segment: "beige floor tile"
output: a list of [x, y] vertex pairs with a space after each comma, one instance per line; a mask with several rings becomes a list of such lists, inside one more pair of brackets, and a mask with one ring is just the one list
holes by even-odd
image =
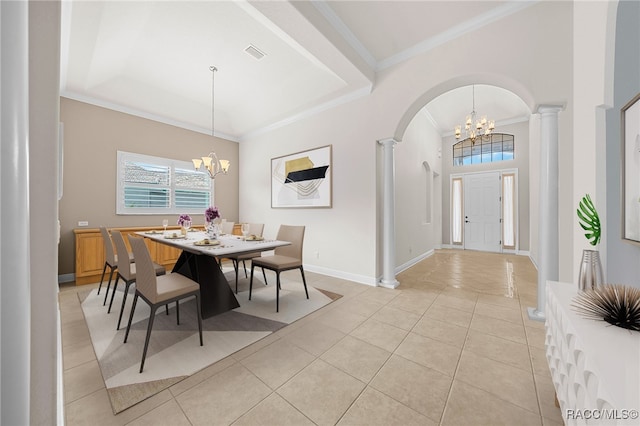
[[551, 376], [545, 350], [540, 348], [530, 346], [529, 348], [533, 372], [536, 375], [551, 377]]
[[318, 359], [280, 388], [277, 393], [314, 422], [319, 425], [333, 425], [338, 421], [365, 387], [364, 383], [323, 361]]
[[389, 306], [385, 306], [375, 313], [371, 318], [373, 319], [408, 331], [411, 330], [420, 318], [420, 315], [408, 311], [395, 308]]
[[540, 416], [537, 415], [497, 397], [487, 392], [460, 381], [454, 381], [441, 424], [445, 426], [475, 425], [508, 426], [516, 425], [520, 426], [531, 425], [539, 426], [541, 422]]
[[434, 305], [440, 305], [468, 312], [473, 312], [475, 307], [476, 302], [465, 298], [461, 298], [452, 296], [445, 294], [440, 294], [434, 302]]
[[545, 344], [546, 330], [544, 329], [531, 327], [527, 326], [525, 329], [527, 336], [528, 344], [538, 348], [545, 349]]
[[300, 327], [293, 332], [281, 338], [316, 356], [319, 356], [344, 337], [346, 334], [336, 329], [317, 322], [312, 322]]
[[466, 339], [468, 328], [444, 322], [425, 316], [415, 325], [411, 332], [413, 332], [426, 337], [462, 348]]
[[431, 306], [435, 298], [435, 295], [420, 292], [413, 294], [404, 292], [387, 304], [387, 307], [395, 308], [403, 311], [410, 312], [414, 314], [421, 315]]
[[351, 312], [364, 316], [368, 318], [376, 312], [386, 304], [386, 303], [375, 300], [356, 298], [344, 302], [341, 306], [343, 309], [347, 309]]
[[93, 347], [90, 341], [85, 341], [74, 345], [70, 345], [66, 347], [63, 353], [63, 366], [64, 370], [67, 370], [96, 359], [95, 353]]
[[419, 364], [436, 370], [449, 376], [453, 377], [461, 352], [461, 348], [434, 340], [415, 333], [410, 333], [397, 349], [394, 353]]
[[480, 331], [484, 333], [499, 337], [523, 344], [527, 344], [526, 334], [522, 324], [515, 323], [494, 318], [484, 315], [474, 314], [470, 327], [473, 330]]
[[127, 426], [191, 426], [191, 424], [174, 399], [171, 399], [165, 403], [127, 424]]
[[452, 380], [451, 378], [439, 372], [410, 361], [406, 360], [399, 356], [393, 355], [370, 384], [370, 386], [416, 411], [426, 416], [435, 422], [439, 422], [443, 411]]
[[307, 352], [295, 345], [285, 340], [281, 339], [260, 350], [248, 357], [240, 361], [244, 366], [272, 389], [276, 389], [312, 362], [316, 357]]
[[456, 379], [481, 389], [537, 414], [539, 411], [536, 392], [532, 374], [523, 370], [508, 365], [464, 350], [456, 374]]
[[396, 289], [388, 289], [381, 287], [371, 287], [366, 290], [360, 294], [360, 297], [374, 301], [380, 303], [387, 304], [401, 293]]
[[328, 311], [323, 315], [318, 318], [318, 322], [334, 328], [344, 333], [350, 333], [367, 319], [366, 316], [350, 311], [349, 309], [342, 306], [338, 306]]
[[388, 351], [393, 352], [407, 335], [408, 331], [371, 319], [369, 319], [351, 333], [350, 335]]
[[307, 425], [312, 426], [314, 423], [276, 393], [273, 393], [249, 411], [239, 419], [232, 424], [235, 426], [271, 426], [275, 425], [282, 426], [303, 426]]
[[61, 325], [61, 330], [62, 344], [63, 348], [76, 345], [90, 341], [90, 335], [85, 321], [76, 320], [62, 326]]
[[228, 424], [233, 422], [271, 393], [270, 389], [244, 367], [237, 363], [186, 391], [175, 398], [191, 423], [195, 425], [210, 424], [214, 418], [217, 424]]
[[465, 351], [470, 351], [476, 354], [519, 368], [528, 372], [532, 372], [531, 362], [527, 345], [515, 342], [474, 330], [470, 330], [464, 348]]
[[100, 389], [105, 387], [101, 372], [97, 361], [93, 360], [64, 371], [65, 395], [65, 402], [69, 403], [92, 393]]
[[321, 356], [322, 359], [337, 368], [351, 375], [365, 383], [368, 383], [392, 354], [385, 350], [361, 340], [347, 335], [346, 337]]
[[425, 316], [431, 318], [444, 322], [464, 327], [468, 327], [472, 318], [472, 313], [440, 305], [433, 305], [426, 311]]
[[[232, 354], [232, 357], [237, 360], [241, 360], [278, 340], [282, 337], [277, 332], [271, 334], [248, 346]], [[290, 329], [295, 331], [295, 328]], [[287, 327], [283, 327], [286, 329]]]
[[102, 389], [85, 397], [65, 405], [65, 410], [66, 426], [112, 426], [124, 425], [136, 419], [172, 399], [168, 390], [163, 391], [116, 415], [114, 415], [106, 389]]
[[185, 391], [201, 383], [212, 376], [235, 364], [236, 360], [232, 357], [227, 357], [221, 360], [186, 378], [170, 387], [169, 390], [174, 397], [179, 395]]
[[556, 397], [555, 389], [550, 377], [540, 376], [534, 376], [542, 416], [554, 422], [561, 424], [563, 423], [563, 417], [560, 408], [555, 405]]
[[489, 304], [501, 306], [508, 307], [515, 309], [519, 309], [520, 305], [519, 301], [517, 297], [499, 296], [494, 295], [480, 294], [478, 297], [478, 302], [485, 304]]
[[490, 317], [507, 321], [512, 322], [518, 324], [522, 324], [522, 316], [519, 308], [513, 308], [477, 302], [475, 313], [481, 315], [489, 316]]
[[404, 405], [382, 393], [370, 387], [368, 387], [360, 396], [338, 423], [339, 426], [360, 425], [372, 426], [377, 425], [381, 426], [396, 425], [411, 426], [409, 425], [424, 426], [438, 425], [438, 423]]

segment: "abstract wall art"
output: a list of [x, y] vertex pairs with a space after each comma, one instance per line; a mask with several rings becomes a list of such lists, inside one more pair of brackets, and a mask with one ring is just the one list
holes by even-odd
[[623, 216], [622, 220], [623, 226], [623, 239], [634, 242], [640, 243], [640, 94], [638, 94], [628, 103], [622, 109], [621, 125], [623, 158], [622, 165], [622, 184], [623, 204], [622, 208]]

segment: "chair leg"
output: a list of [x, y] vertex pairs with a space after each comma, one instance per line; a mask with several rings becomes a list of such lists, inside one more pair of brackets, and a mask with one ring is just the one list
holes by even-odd
[[139, 296], [138, 295], [136, 291], [132, 305], [130, 316], [127, 327], [123, 343], [126, 343], [127, 341], [130, 328], [134, 314], [137, 302]]
[[[265, 282], [265, 285], [268, 285], [266, 276], [265, 271], [265, 270], [266, 269], [262, 268], [263, 277]], [[253, 266], [252, 267], [253, 269]]]
[[151, 305], [151, 310], [148, 325], [145, 342], [142, 358], [141, 362], [140, 371], [138, 372], [142, 373], [147, 352], [152, 328], [155, 317], [155, 313], [157, 309], [157, 306], [153, 305], [152, 307]]
[[[112, 266], [110, 272], [109, 280], [105, 294], [105, 297], [103, 302], [103, 306], [105, 306], [109, 291], [113, 273], [114, 272], [114, 268]], [[114, 286], [118, 284], [117, 283], [119, 276], [120, 275], [116, 274], [116, 282], [114, 285]]]
[[252, 264], [250, 280], [249, 296], [248, 300], [251, 300], [252, 286], [253, 282], [254, 270], [254, 265]]
[[[112, 291], [112, 296], [110, 300], [109, 308], [108, 309], [108, 313], [110, 313], [112, 306], [115, 294], [116, 294], [116, 288], [117, 286], [118, 278], [117, 278]], [[124, 280], [126, 285], [126, 282], [123, 277], [123, 282]], [[118, 276], [119, 278], [119, 273]]]
[[104, 278], [106, 272], [107, 264], [108, 266], [107, 262], [105, 262], [101, 278], [97, 294], [99, 295], [100, 291]]
[[[180, 325], [179, 318], [179, 302], [180, 301], [176, 300], [176, 311], [177, 321], [177, 325]], [[167, 304], [166, 306], [168, 306]]]
[[279, 300], [280, 282], [280, 275], [279, 271], [276, 271], [277, 278], [276, 293], [276, 312], [279, 312]]
[[[108, 313], [110, 313], [111, 307], [116, 290], [118, 282], [120, 277], [119, 272], [116, 276], [116, 280], [114, 284], [114, 286], [112, 290], [112, 295], [110, 303], [108, 310]], [[105, 294], [105, 299], [103, 303], [103, 307], [106, 303], [107, 298], [108, 294], [108, 291], [109, 287], [107, 287], [107, 291]]]
[[235, 293], [238, 294], [238, 260], [236, 259], [232, 259], [233, 266], [235, 271]]
[[242, 260], [243, 262], [243, 266], [245, 274], [245, 278], [248, 278], [247, 274], [246, 263], [244, 259]]
[[169, 314], [169, 306], [167, 303], [165, 306], [166, 315], [168, 316]]
[[309, 300], [309, 296], [307, 288], [305, 276], [304, 271], [302, 266], [301, 265], [300, 269], [302, 277], [305, 290], [307, 300], [308, 298]]
[[124, 310], [129, 289], [131, 284], [132, 283], [128, 282], [125, 287], [125, 291], [123, 297], [122, 304], [120, 312], [117, 326], [117, 330], [119, 330], [121, 322], [122, 317]]
[[200, 346], [203, 346], [202, 324], [201, 308], [200, 301], [200, 297], [198, 292], [195, 296], [196, 300], [196, 305], [198, 321], [199, 330], [200, 342]]

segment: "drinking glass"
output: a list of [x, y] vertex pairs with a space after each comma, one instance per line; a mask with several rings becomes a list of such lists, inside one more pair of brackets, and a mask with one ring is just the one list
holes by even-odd
[[162, 225], [164, 229], [164, 233], [166, 233], [167, 225], [168, 227], [168, 219], [163, 219], [162, 221]]
[[188, 232], [191, 226], [191, 221], [187, 221], [189, 220], [183, 222], [183, 228]]
[[244, 238], [246, 239], [247, 236], [249, 232], [249, 228], [250, 228], [248, 223], [242, 223], [241, 227], [241, 231]]

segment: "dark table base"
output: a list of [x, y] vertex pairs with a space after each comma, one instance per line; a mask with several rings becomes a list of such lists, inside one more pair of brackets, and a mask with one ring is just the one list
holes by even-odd
[[214, 257], [202, 254], [198, 254], [182, 251], [180, 256], [173, 269], [173, 271], [192, 279], [200, 284], [202, 316], [202, 318], [208, 318], [228, 311], [236, 308], [240, 306], [230, 286], [219, 265]]

